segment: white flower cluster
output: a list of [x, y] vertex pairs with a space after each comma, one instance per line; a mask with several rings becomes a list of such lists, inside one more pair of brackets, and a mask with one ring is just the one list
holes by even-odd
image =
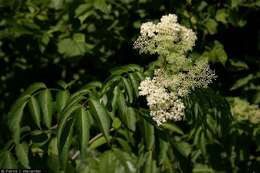
[[195, 45], [196, 37], [195, 33], [192, 30], [185, 27], [177, 23], [177, 16], [175, 14], [171, 14], [163, 16], [162, 17], [159, 23], [155, 24], [151, 22], [142, 23], [140, 33], [141, 34], [134, 44], [134, 48], [140, 49], [140, 52], [147, 52], [152, 54], [155, 53], [163, 54], [163, 53], [167, 55], [170, 51], [176, 51], [182, 53], [184, 53], [191, 49]]
[[189, 77], [192, 82], [193, 80], [193, 87], [202, 88], [207, 88], [209, 84], [213, 82], [213, 80], [215, 80], [217, 76], [216, 77], [215, 72], [210, 69], [208, 64], [204, 63], [198, 63], [200, 64], [196, 64], [195, 68], [192, 68], [189, 72], [187, 76], [188, 77]]
[[[140, 83], [139, 90], [140, 90], [139, 94], [146, 97], [150, 111], [150, 113], [154, 121], [156, 121], [156, 122], [158, 126], [167, 121], [168, 120], [180, 121], [184, 115], [184, 108], [185, 110], [184, 104], [181, 99], [178, 98], [173, 92], [169, 92], [165, 86], [164, 85], [164, 84], [169, 82], [166, 80], [165, 81], [160, 77], [162, 76], [155, 76], [153, 79], [147, 78], [143, 81]], [[162, 82], [160, 81], [165, 82], [165, 83], [160, 83]]]
[[215, 77], [214, 72], [210, 70], [206, 63], [200, 63], [192, 67], [188, 72], [175, 74], [170, 76], [166, 74], [165, 70], [159, 69], [155, 70], [154, 77], [152, 78], [147, 78], [140, 83], [139, 90], [139, 95], [146, 96], [148, 106], [149, 106], [151, 116], [155, 120], [158, 125], [160, 125], [168, 120], [178, 121], [182, 120], [185, 114], [184, 113], [185, 107], [183, 102], [183, 98], [188, 95], [191, 90], [195, 88], [206, 88], [212, 81]]
[[186, 57], [187, 51], [191, 50], [195, 43], [196, 37], [195, 33], [191, 30], [177, 23], [177, 16], [172, 13], [161, 18], [160, 22], [156, 24], [149, 22], [142, 24], [140, 34], [141, 34], [135, 42], [133, 47], [140, 49], [140, 53], [144, 52], [152, 54], [157, 53], [161, 61], [160, 68], [154, 71], [154, 75], [153, 78], [147, 78], [139, 84], [139, 95], [146, 96], [147, 101], [150, 111], [151, 116], [158, 125], [160, 125], [168, 120], [180, 121], [184, 118], [185, 112], [185, 108], [183, 98], [187, 96], [192, 89], [199, 88], [205, 88], [215, 79], [215, 75], [213, 71], [211, 71], [206, 62], [202, 60], [195, 63], [190, 59]]

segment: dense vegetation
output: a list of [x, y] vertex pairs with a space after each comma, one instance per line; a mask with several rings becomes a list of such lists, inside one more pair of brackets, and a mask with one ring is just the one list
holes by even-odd
[[[260, 110], [258, 106], [260, 102], [260, 19], [260, 0], [239, 0], [217, 1], [188, 0], [184, 1], [170, 0], [159, 1], [153, 0], [0, 0], [1, 17], [0, 22], [0, 129], [0, 168], [37, 168], [55, 172], [84, 172], [88, 173], [103, 172], [153, 173], [158, 172], [260, 172]], [[210, 64], [210, 68], [214, 70], [217, 77], [208, 88], [196, 88], [183, 98], [185, 109], [185, 118], [180, 121], [169, 121], [158, 126], [150, 114], [151, 107], [147, 106], [146, 96], [139, 96], [139, 84], [149, 77], [153, 77], [155, 68], [162, 67], [162, 53], [153, 48], [141, 55], [138, 50], [132, 48], [140, 33], [141, 24], [149, 21], [158, 22], [162, 15], [176, 14], [180, 24], [193, 30], [197, 34], [196, 46], [186, 54], [194, 62], [187, 69], [174, 65], [176, 58], [168, 61], [165, 67], [171, 76], [194, 69], [196, 62], [202, 59]], [[151, 54], [153, 50], [158, 51]]]

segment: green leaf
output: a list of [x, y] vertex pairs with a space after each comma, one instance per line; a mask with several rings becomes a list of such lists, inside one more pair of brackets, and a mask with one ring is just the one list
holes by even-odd
[[128, 99], [129, 103], [132, 103], [133, 101], [133, 90], [131, 84], [129, 80], [123, 77], [122, 79], [125, 87], [128, 94]]
[[252, 103], [256, 104], [256, 105], [260, 103], [260, 91], [259, 91], [255, 93], [252, 100]]
[[94, 3], [94, 7], [104, 13], [108, 13], [109, 11], [108, 5], [106, 4], [106, 0], [95, 0]]
[[[104, 152], [98, 160], [100, 160], [98, 166], [99, 169], [95, 172], [94, 173], [104, 172], [109, 173], [129, 173], [126, 166], [125, 168], [121, 161], [111, 149], [110, 151], [108, 151]], [[129, 163], [129, 167], [130, 165], [132, 163]], [[92, 170], [89, 172], [92, 173]]]
[[217, 10], [216, 16], [216, 20], [223, 23], [223, 24], [227, 24], [228, 13], [227, 13], [226, 9], [221, 9]]
[[90, 4], [85, 3], [80, 5], [79, 5], [75, 11], [75, 17], [78, 17], [82, 15], [86, 12], [91, 9], [92, 5]]
[[81, 33], [74, 33], [73, 38], [74, 41], [78, 43], [79, 43], [83, 42], [84, 44], [85, 40], [85, 35]]
[[108, 142], [109, 140], [109, 135], [110, 121], [109, 116], [105, 108], [96, 98], [92, 97], [89, 100], [90, 109], [92, 114], [96, 119], [99, 124], [100, 129], [107, 140]]
[[65, 169], [67, 165], [69, 153], [69, 150], [72, 142], [73, 134], [73, 129], [75, 121], [70, 119], [66, 124], [67, 126], [63, 129], [63, 133], [58, 138], [58, 142], [57, 142], [59, 154], [59, 157], [61, 168]]
[[45, 89], [46, 87], [47, 86], [43, 83], [42, 83], [38, 82], [40, 83], [35, 83], [31, 85], [23, 92], [22, 96], [28, 95], [32, 95], [33, 94], [37, 91], [42, 90], [40, 89]]
[[174, 133], [179, 133], [177, 134], [183, 135], [184, 133], [178, 126], [172, 123], [165, 123], [160, 126], [168, 130], [169, 130]]
[[225, 65], [226, 61], [227, 61], [228, 57], [224, 49], [224, 46], [218, 41], [214, 41], [214, 46], [212, 51], [213, 55], [216, 59], [219, 59], [217, 60], [223, 64], [221, 65]]
[[135, 159], [132, 158], [134, 157], [132, 157], [127, 153], [118, 149], [114, 148], [113, 147], [113, 152], [122, 165], [124, 166], [125, 170], [126, 173], [135, 173], [137, 172], [135, 164]]
[[145, 78], [144, 74], [138, 71], [134, 73], [137, 77], [137, 79], [138, 77], [140, 81], [144, 80]]
[[79, 17], [78, 18], [80, 21], [82, 25], [83, 23], [85, 20], [85, 19], [94, 14], [94, 12], [91, 4], [83, 4], [79, 5], [77, 9], [75, 11], [75, 17]]
[[111, 70], [110, 69], [110, 73], [113, 75], [111, 76], [116, 75], [121, 75], [131, 72], [142, 72], [143, 70], [143, 68], [137, 65], [133, 64], [129, 64], [127, 65], [114, 68]]
[[89, 139], [90, 123], [90, 119], [89, 117], [91, 116], [88, 110], [87, 112], [82, 106], [77, 113], [77, 128], [79, 129], [81, 151], [82, 151], [87, 147]]
[[69, 105], [71, 104], [72, 105], [71, 103], [75, 101], [73, 100], [77, 100], [77, 103], [81, 97], [82, 100], [82, 98], [85, 98], [81, 96], [84, 96], [92, 93], [92, 91], [88, 89], [82, 89], [80, 90], [76, 92], [72, 95], [71, 96], [68, 102], [68, 106]]
[[196, 132], [194, 136], [193, 144], [197, 145], [198, 146], [199, 146], [199, 142], [202, 130], [202, 127], [198, 127], [200, 128], [196, 129]]
[[152, 155], [152, 151], [150, 151], [147, 153], [147, 157], [145, 162], [143, 171], [141, 172], [146, 173], [154, 173], [158, 172], [156, 170], [156, 165], [154, 164], [156, 164], [154, 160], [153, 159]]
[[97, 81], [94, 81], [90, 82], [83, 86], [82, 89], [87, 89], [91, 91], [97, 91], [102, 88], [102, 84], [103, 85], [101, 82]]
[[38, 102], [36, 98], [34, 97], [36, 96], [32, 96], [30, 99], [28, 104], [31, 115], [36, 124], [38, 128], [41, 128], [40, 122], [41, 120], [40, 107]]
[[58, 156], [56, 155], [50, 155], [52, 156], [48, 156], [47, 159], [48, 171], [54, 173], [61, 173], [60, 169], [60, 165]]
[[12, 133], [13, 137], [14, 140], [16, 144], [18, 144], [20, 140], [21, 124], [21, 122], [23, 114], [24, 109], [26, 105], [30, 98], [29, 94], [24, 96], [18, 99], [12, 107], [9, 113], [8, 114], [8, 125]]
[[135, 131], [136, 127], [136, 120], [137, 122], [136, 117], [136, 113], [134, 109], [135, 108], [129, 107], [127, 109], [127, 116], [126, 114], [128, 121], [127, 119], [127, 124], [128, 128], [132, 130], [133, 131]]
[[148, 150], [152, 150], [152, 149], [154, 146], [155, 141], [154, 130], [154, 126], [146, 120], [144, 118], [143, 120], [143, 124], [144, 134], [144, 138], [145, 148]]
[[121, 78], [122, 77], [117, 75], [113, 75], [109, 77], [106, 83], [103, 87], [101, 93], [103, 94], [107, 92], [112, 88], [115, 87], [116, 84], [120, 82]]
[[58, 114], [58, 120], [60, 120], [60, 119], [59, 115], [65, 106], [68, 101], [70, 95], [69, 91], [65, 90], [61, 90], [57, 92], [56, 99], [56, 107]]
[[167, 154], [169, 147], [169, 143], [166, 141], [162, 139], [159, 139], [159, 164], [162, 164], [167, 158]]
[[58, 156], [57, 140], [57, 137], [53, 137], [50, 141], [48, 147], [48, 155], [51, 156]]
[[62, 80], [58, 80], [60, 81], [57, 81], [57, 85], [63, 89], [65, 90], [66, 89], [69, 87], [67, 83]]
[[119, 129], [121, 126], [121, 122], [119, 118], [114, 118], [113, 120], [112, 127], [115, 129]]
[[231, 8], [237, 8], [242, 2], [242, 0], [231, 0]]
[[118, 94], [117, 103], [119, 110], [119, 115], [121, 119], [123, 124], [124, 124], [130, 129], [133, 131], [135, 131], [135, 129], [136, 117], [135, 112], [133, 108], [127, 106], [123, 93], [119, 90]]
[[50, 3], [50, 8], [54, 8], [56, 10], [62, 9], [63, 6], [64, 8], [64, 0], [51, 0]]
[[215, 40], [214, 43], [213, 48], [209, 49], [211, 50], [207, 52], [204, 52], [203, 56], [208, 57], [209, 61], [214, 62], [220, 62], [223, 66], [225, 65], [228, 58], [228, 57], [224, 49], [224, 47], [219, 41]]
[[70, 119], [71, 121], [71, 118], [70, 118], [73, 113], [74, 112], [80, 108], [81, 108], [81, 105], [77, 104], [78, 105], [73, 105], [70, 107], [65, 111], [63, 111], [63, 115], [64, 114], [59, 124], [58, 128], [58, 132], [57, 136], [58, 140], [58, 146], [62, 145], [59, 143], [63, 142], [61, 140], [63, 139], [61, 139], [64, 132], [64, 130]]
[[173, 144], [176, 150], [182, 155], [186, 158], [188, 157], [192, 150], [192, 148], [190, 144], [186, 142], [179, 142], [175, 141], [174, 143], [173, 141]]
[[73, 98], [73, 96], [70, 97], [68, 101], [68, 102], [64, 108], [61, 112], [59, 117], [61, 121], [63, 119], [66, 112], [70, 109], [72, 109], [70, 108], [76, 105], [79, 105], [84, 98], [85, 97], [80, 95], [78, 96], [77, 96]]
[[133, 73], [130, 73], [129, 76], [129, 78], [131, 82], [131, 84], [133, 87], [134, 94], [136, 98], [137, 98], [139, 94], [138, 95], [139, 91], [138, 89], [139, 83], [139, 81], [138, 80]]
[[89, 148], [91, 149], [95, 149], [104, 144], [108, 142], [107, 141], [111, 139], [110, 135], [108, 138], [108, 139], [103, 136], [102, 136], [98, 138], [97, 139], [90, 143]]
[[193, 173], [214, 173], [215, 171], [213, 169], [206, 165], [199, 164], [195, 164], [193, 169], [192, 172]]
[[118, 107], [120, 112], [119, 115], [121, 119], [124, 124], [128, 125], [127, 112], [127, 107], [128, 109], [125, 98], [121, 90], [118, 90], [117, 96], [118, 94], [117, 103]]
[[203, 131], [200, 136], [200, 148], [203, 154], [206, 155], [207, 154], [206, 151], [206, 143], [207, 145], [206, 140], [205, 134]]
[[233, 67], [237, 70], [247, 70], [249, 68], [247, 64], [246, 63], [242, 61], [238, 61], [233, 59], [229, 59], [229, 61], [232, 67]]
[[217, 28], [218, 24], [214, 19], [208, 19], [206, 23], [205, 24], [206, 27], [210, 35], [211, 34], [212, 35], [216, 33], [217, 32]]
[[78, 47], [76, 43], [72, 40], [74, 39], [68, 38], [64, 38], [66, 39], [63, 39], [59, 41], [57, 47], [58, 45], [58, 49], [59, 53], [63, 54], [69, 57], [77, 56], [80, 55], [84, 54], [85, 50], [83, 49], [81, 48], [83, 47]]
[[253, 79], [254, 79], [254, 75], [253, 74], [249, 74], [248, 76], [241, 78], [235, 82], [235, 83], [231, 88], [230, 90], [235, 90], [240, 88], [246, 85]]
[[24, 168], [28, 169], [30, 168], [29, 164], [28, 155], [28, 151], [29, 149], [27, 144], [25, 143], [20, 143], [22, 144], [17, 144], [15, 149], [16, 151], [16, 153], [18, 160]]
[[39, 95], [39, 101], [43, 116], [43, 120], [46, 126], [46, 127], [50, 128], [52, 124], [53, 108], [52, 96], [50, 90], [48, 89], [44, 89], [46, 90], [41, 91]]
[[72, 38], [66, 38], [59, 40], [58, 45], [58, 52], [65, 55], [65, 56], [70, 57], [78, 56], [83, 55], [89, 50], [93, 48], [93, 46], [85, 42], [85, 35], [81, 33], [75, 33]]
[[120, 146], [120, 149], [121, 147], [124, 151], [128, 152], [132, 152], [132, 150], [128, 141], [118, 137], [114, 138], [116, 139]]
[[207, 130], [210, 130], [210, 132], [217, 134], [216, 132], [217, 130], [217, 123], [212, 116], [213, 115], [209, 115], [208, 113], [206, 121], [207, 123]]
[[118, 101], [120, 92], [121, 92], [118, 86], [116, 86], [113, 91], [112, 102], [111, 100], [112, 111], [114, 115], [115, 113], [116, 109], [117, 111], [118, 105]]
[[2, 151], [0, 154], [0, 168], [3, 169], [16, 169], [17, 167], [16, 161], [11, 152], [7, 151]]

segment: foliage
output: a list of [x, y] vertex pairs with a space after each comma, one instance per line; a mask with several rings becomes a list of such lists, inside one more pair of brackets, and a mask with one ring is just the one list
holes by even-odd
[[[0, 95], [1, 124], [0, 137], [0, 168], [41, 168], [50, 172], [141, 172], [256, 172], [260, 170], [260, 140], [259, 121], [252, 121], [252, 114], [257, 115], [260, 98], [259, 85], [259, 30], [260, 24], [257, 18], [260, 14], [258, 1], [231, 0], [227, 1], [215, 1], [189, 0], [185, 1], [121, 0], [79, 0], [75, 1], [65, 0], [28, 0], [20, 1], [14, 0], [4, 1], [0, 0], [0, 74], [1, 78]], [[197, 89], [184, 98], [186, 120], [178, 122], [170, 121], [159, 126], [152, 120], [145, 99], [139, 96], [138, 88], [140, 83], [147, 76], [152, 76], [154, 69], [158, 67], [157, 55], [146, 55], [142, 57], [132, 50], [132, 45], [138, 34], [142, 22], [157, 20], [162, 15], [175, 12], [181, 24], [195, 31], [198, 38], [193, 52], [188, 55], [195, 61], [204, 60], [209, 62], [212, 69], [216, 70], [218, 77], [211, 89]]]

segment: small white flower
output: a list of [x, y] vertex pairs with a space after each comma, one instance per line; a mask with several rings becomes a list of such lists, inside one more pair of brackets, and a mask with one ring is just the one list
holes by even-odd
[[156, 34], [154, 33], [156, 30], [156, 25], [151, 22], [145, 22], [147, 23], [143, 23], [141, 26], [141, 30], [140, 31], [141, 35], [151, 37], [152, 37]]
[[177, 21], [177, 16], [174, 14], [170, 14], [162, 16], [160, 20], [162, 24], [163, 23], [167, 23], [171, 24], [172, 23], [176, 23]]

